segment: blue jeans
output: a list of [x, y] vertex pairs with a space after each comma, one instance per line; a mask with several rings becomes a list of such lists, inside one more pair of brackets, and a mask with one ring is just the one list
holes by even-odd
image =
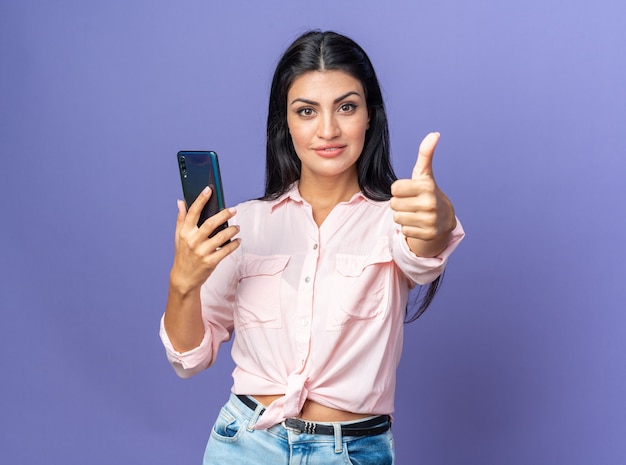
[[[203, 465], [331, 465], [335, 464], [352, 465], [394, 465], [394, 448], [391, 430], [375, 436], [355, 437], [348, 436], [342, 437], [340, 428], [335, 427], [335, 435], [326, 435], [299, 433], [285, 428], [280, 424], [264, 430], [254, 430], [253, 427], [260, 415], [261, 405], [254, 411], [241, 402], [236, 396], [231, 395], [229, 401], [221, 410], [212, 431], [205, 452]], [[351, 422], [334, 423], [340, 426]]]

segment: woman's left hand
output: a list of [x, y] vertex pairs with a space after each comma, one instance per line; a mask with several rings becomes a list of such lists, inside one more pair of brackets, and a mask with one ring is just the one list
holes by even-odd
[[392, 198], [390, 202], [391, 207], [394, 211], [394, 221], [399, 224], [410, 248], [417, 255], [423, 257], [435, 257], [444, 250], [448, 243], [450, 234], [456, 226], [456, 219], [453, 205], [448, 198], [437, 185], [434, 178], [432, 166], [432, 160], [436, 146], [440, 137], [439, 133], [434, 132], [427, 135], [420, 144], [418, 156], [411, 179], [400, 179], [393, 183], [391, 187]]

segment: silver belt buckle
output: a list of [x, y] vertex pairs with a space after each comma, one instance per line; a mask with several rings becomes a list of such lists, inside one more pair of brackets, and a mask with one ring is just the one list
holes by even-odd
[[281, 424], [285, 429], [293, 432], [299, 435], [300, 434], [302, 434], [302, 432], [300, 429], [292, 427], [287, 425], [287, 421], [285, 419]]
[[309, 434], [315, 434], [316, 427], [316, 423], [304, 420], [296, 420], [299, 422], [303, 423], [303, 429], [300, 427], [287, 426], [287, 420], [282, 421], [282, 426], [286, 429], [295, 432], [296, 434], [300, 434], [304, 433]]

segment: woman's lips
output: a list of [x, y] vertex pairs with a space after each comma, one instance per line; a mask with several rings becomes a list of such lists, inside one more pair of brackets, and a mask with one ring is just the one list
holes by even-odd
[[320, 156], [326, 158], [332, 158], [341, 155], [344, 151], [346, 147], [345, 145], [340, 145], [342, 146], [337, 146], [317, 147], [312, 150]]

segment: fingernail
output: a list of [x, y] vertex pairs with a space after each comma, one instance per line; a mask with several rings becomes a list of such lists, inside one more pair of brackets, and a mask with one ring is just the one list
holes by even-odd
[[234, 213], [235, 215], [237, 211], [236, 208], [232, 207], [231, 207], [227, 209], [229, 210], [229, 212], [234, 215]]
[[210, 191], [210, 187], [208, 186], [207, 186], [203, 189], [202, 194], [207, 195], [209, 195]]

